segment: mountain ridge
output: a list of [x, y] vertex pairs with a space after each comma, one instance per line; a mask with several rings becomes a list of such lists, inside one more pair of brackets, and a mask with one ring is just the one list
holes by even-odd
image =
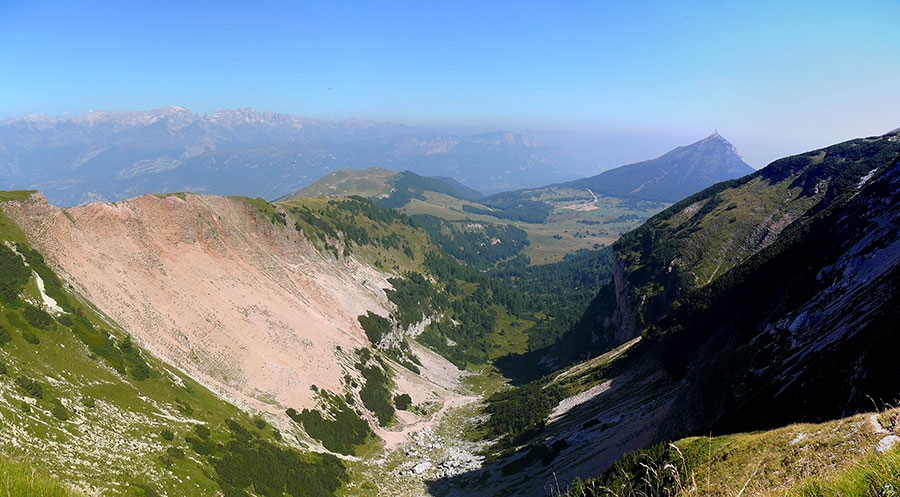
[[244, 108], [197, 115], [182, 107], [167, 107], [148, 111], [117, 113], [98, 111], [71, 118], [32, 116], [0, 120], [0, 189], [39, 189], [53, 204], [65, 207], [96, 201], [118, 201], [142, 194], [187, 191], [210, 194], [262, 196], [272, 199], [284, 196], [337, 169], [380, 167], [399, 170], [413, 170], [424, 176], [451, 175], [477, 189], [494, 191], [558, 180], [564, 173], [558, 155], [551, 161], [530, 138], [510, 132], [491, 132], [461, 136], [401, 125], [353, 119], [341, 121], [317, 120]]

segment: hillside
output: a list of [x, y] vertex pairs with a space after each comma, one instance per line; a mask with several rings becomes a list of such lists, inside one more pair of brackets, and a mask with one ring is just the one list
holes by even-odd
[[279, 429], [278, 420], [268, 414], [256, 415], [238, 409], [169, 364], [159, 360], [138, 345], [129, 332], [93, 306], [50, 268], [49, 264], [5, 212], [12, 204], [33, 203], [32, 192], [3, 192], [0, 216], [0, 391], [0, 469], [0, 479], [8, 495], [210, 495], [224, 491], [237, 496], [252, 488], [259, 495], [301, 495], [297, 488], [307, 486], [304, 495], [328, 495], [348, 480], [345, 464], [332, 455], [299, 450], [303, 436], [297, 429]]
[[318, 179], [308, 186], [277, 199], [281, 201], [303, 198], [327, 197], [360, 196], [366, 198], [375, 198], [389, 195], [391, 189], [389, 182], [400, 173], [389, 170], [373, 167], [365, 170], [343, 169], [332, 172]]
[[617, 495], [626, 495], [659, 493], [704, 496], [732, 495], [771, 496], [890, 495], [900, 478], [900, 449], [886, 450], [882, 441], [900, 431], [895, 420], [899, 413], [895, 408], [880, 412], [866, 413], [818, 424], [794, 424], [769, 431], [717, 436], [691, 437], [627, 454], [599, 478], [575, 481], [563, 487], [569, 497], [592, 497], [611, 494], [608, 489], [617, 489]]
[[[891, 135], [843, 143], [821, 151], [795, 158], [792, 165], [776, 162], [768, 173], [771, 178], [801, 170], [800, 179], [806, 191], [824, 196], [807, 214], [787, 227], [777, 239], [739, 266], [706, 287], [688, 294], [679, 308], [659, 324], [665, 370], [677, 378], [683, 373], [688, 382], [716, 370], [721, 375], [716, 382], [680, 398], [675, 406], [693, 405], [697, 418], [673, 424], [672, 430], [704, 428], [713, 419], [718, 430], [745, 430], [777, 426], [793, 421], [822, 420], [870, 409], [874, 398], [878, 405], [897, 399], [900, 348], [892, 326], [897, 318], [900, 265], [900, 239], [893, 228], [900, 220], [900, 199], [897, 188], [900, 183], [900, 136]], [[683, 324], [689, 320], [703, 324], [685, 333]], [[704, 403], [690, 397], [701, 393]], [[767, 366], [778, 363], [777, 370]]]
[[[131, 333], [143, 347], [238, 405], [280, 417], [286, 425], [285, 408], [317, 408], [318, 391], [343, 392], [349, 377], [359, 377], [352, 352], [370, 345], [356, 317], [372, 312], [387, 316], [389, 303], [385, 296], [389, 275], [338, 252], [350, 253], [346, 244], [317, 247], [308, 237], [313, 234], [311, 227], [304, 230], [285, 212], [259, 200], [189, 195], [145, 196], [115, 204], [95, 204], [64, 210], [51, 207], [37, 196], [23, 202], [10, 202], [4, 208], [29, 234], [35, 245], [78, 291]], [[415, 402], [442, 402], [453, 395], [440, 386], [397, 378], [397, 382]], [[373, 231], [390, 229], [385, 224], [372, 226]], [[439, 383], [452, 385], [452, 378], [442, 378]], [[399, 367], [400, 377], [409, 372]]]
[[520, 476], [524, 471], [549, 483], [554, 476], [563, 481], [598, 473], [629, 449], [695, 434], [728, 433], [775, 428], [797, 422], [822, 422], [891, 404], [900, 394], [897, 384], [900, 344], [893, 328], [898, 309], [896, 281], [900, 281], [900, 238], [893, 227], [899, 225], [900, 135], [888, 135], [855, 140], [781, 160], [748, 177], [716, 185], [669, 208], [623, 238], [613, 247], [616, 260], [613, 283], [601, 289], [581, 323], [548, 352], [561, 361], [609, 350], [607, 354], [489, 400], [488, 410], [495, 413], [486, 428], [498, 427], [500, 460], [485, 470], [508, 477], [492, 484], [516, 493], [537, 494]]
[[900, 140], [895, 134], [852, 141], [777, 161], [755, 174], [731, 183], [721, 184], [677, 204], [622, 239], [616, 248], [615, 284], [597, 297], [594, 308], [614, 308], [611, 314], [588, 317], [590, 333], [600, 342], [615, 343], [645, 332], [660, 344], [666, 374], [694, 385], [678, 403], [693, 414], [670, 424], [670, 434], [718, 426], [724, 429], [754, 429], [802, 420], [819, 420], [871, 407], [868, 397], [889, 402], [898, 394], [891, 378], [897, 378], [894, 338], [886, 327], [896, 310], [896, 234], [888, 227], [897, 222], [898, 210], [894, 185], [900, 175]]
[[484, 196], [481, 193], [467, 187], [451, 178], [443, 177], [424, 177], [410, 171], [394, 172], [378, 168], [370, 168], [366, 170], [343, 169], [329, 174], [317, 180], [309, 186], [277, 200], [282, 201], [304, 198], [327, 197], [341, 197], [358, 196], [371, 199], [384, 208], [402, 208], [414, 199], [425, 200], [426, 193], [446, 195], [464, 201], [476, 201]]

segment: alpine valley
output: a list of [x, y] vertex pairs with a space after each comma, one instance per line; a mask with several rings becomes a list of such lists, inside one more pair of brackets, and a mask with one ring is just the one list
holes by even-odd
[[[96, 114], [67, 121], [33, 117], [3, 124], [3, 185], [46, 185], [49, 191], [0, 191], [0, 478], [7, 495], [267, 496], [570, 495], [896, 495], [900, 490], [900, 334], [900, 130], [787, 157], [754, 172], [719, 133], [652, 159], [584, 178], [535, 188], [555, 163], [524, 137], [503, 133], [468, 137], [430, 136], [364, 122], [324, 123], [245, 110], [200, 117], [174, 108], [128, 116]], [[499, 160], [512, 165], [507, 179], [488, 181], [485, 165]], [[360, 164], [374, 150], [394, 161]], [[249, 167], [264, 156], [278, 167]]]

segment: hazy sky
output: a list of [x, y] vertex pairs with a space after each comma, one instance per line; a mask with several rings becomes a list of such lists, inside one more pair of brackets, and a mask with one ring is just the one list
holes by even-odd
[[733, 142], [752, 166], [761, 167], [775, 158], [859, 136], [880, 134], [900, 126], [900, 1], [589, 1], [455, 1], [369, 2], [325, 1], [256, 2], [0, 0], [0, 119], [34, 113], [71, 116], [90, 110], [126, 111], [180, 104], [197, 113], [240, 107], [338, 120], [352, 117], [409, 124], [444, 124], [518, 130], [579, 130], [588, 134], [639, 135], [700, 139], [715, 130]]

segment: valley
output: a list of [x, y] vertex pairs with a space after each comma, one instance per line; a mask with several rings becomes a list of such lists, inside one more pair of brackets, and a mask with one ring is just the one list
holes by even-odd
[[900, 67], [896, 63], [900, 2], [454, 2], [167, 2], [54, 2], [0, 1], [0, 341], [0, 497], [900, 497]]
[[[114, 202], [57, 208], [36, 191], [3, 192], [0, 198], [0, 374], [0, 459], [33, 468], [79, 495], [648, 495], [822, 495], [862, 477], [869, 492], [900, 478], [895, 449], [873, 449], [896, 441], [899, 362], [895, 323], [898, 316], [900, 133], [842, 143], [775, 161], [764, 169], [723, 181], [708, 178], [683, 199], [609, 195], [576, 182], [485, 196], [452, 180], [379, 170], [335, 172], [304, 191], [275, 200], [190, 193], [148, 194]], [[654, 160], [622, 169], [661, 179], [704, 164], [692, 151], [714, 149], [709, 167], [725, 162], [718, 151], [737, 152], [718, 134]], [[883, 468], [876, 479], [858, 476], [872, 468]], [[620, 187], [647, 194], [649, 187]]]

